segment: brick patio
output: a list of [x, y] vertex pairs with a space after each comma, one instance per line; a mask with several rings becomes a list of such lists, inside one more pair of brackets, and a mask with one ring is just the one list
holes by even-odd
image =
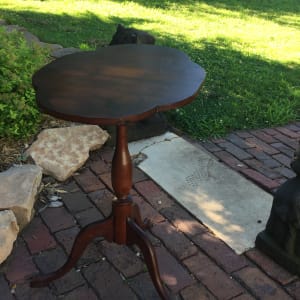
[[[48, 208], [36, 215], [32, 221], [19, 236], [12, 254], [0, 268], [0, 299], [6, 300], [15, 299], [21, 300], [52, 299], [101, 299], [106, 300], [159, 299], [138, 249], [111, 244], [100, 238], [94, 241], [88, 248], [73, 270], [61, 279], [55, 281], [45, 288], [31, 289], [28, 285], [28, 278], [34, 274], [53, 270], [63, 263], [72, 246], [73, 241], [80, 228], [92, 221], [102, 219], [109, 215], [113, 197], [110, 180], [110, 165], [113, 151], [107, 147], [93, 153], [84, 167], [70, 180], [63, 184], [58, 188], [69, 192], [61, 194], [65, 206], [58, 208]], [[300, 299], [300, 282], [299, 277], [292, 275], [258, 250], [254, 248], [239, 256], [164, 192], [161, 188], [138, 169], [134, 167], [134, 185], [132, 191], [133, 200], [141, 207], [143, 217], [150, 218], [154, 224], [148, 235], [155, 247], [163, 281], [176, 299], [191, 300], [214, 299], [235, 300], [260, 299]], [[295, 123], [287, 126], [269, 129], [235, 132], [223, 138], [200, 143], [201, 145], [223, 162], [269, 192], [273, 192], [287, 179], [295, 176], [289, 166], [300, 137], [300, 123]], [[37, 200], [37, 211], [43, 204]]]

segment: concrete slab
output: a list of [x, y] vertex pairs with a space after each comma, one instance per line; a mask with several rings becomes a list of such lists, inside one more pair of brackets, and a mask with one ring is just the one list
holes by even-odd
[[239, 254], [254, 246], [256, 235], [264, 229], [271, 209], [272, 201], [272, 196], [261, 189], [231, 169], [225, 166], [204, 151], [172, 133], [167, 133], [161, 136], [128, 144], [131, 155], [141, 154], [146, 158], [139, 164], [139, 168], [147, 174], [191, 213], [215, 233], [221, 239]]
[[143, 151], [148, 148], [159, 143], [170, 141], [175, 138], [179, 138], [179, 136], [175, 134], [170, 132], [166, 132], [165, 134], [147, 139], [140, 140], [136, 142], [133, 142], [129, 143], [129, 148], [130, 154], [134, 156], [144, 153]]

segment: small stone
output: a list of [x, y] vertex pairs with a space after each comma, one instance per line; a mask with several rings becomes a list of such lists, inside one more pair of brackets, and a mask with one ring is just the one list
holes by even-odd
[[[68, 191], [62, 189], [57, 189], [56, 192], [62, 194], [68, 193]], [[77, 191], [77, 189], [73, 189], [75, 190], [70, 190], [69, 192], [71, 193]], [[61, 197], [60, 198], [61, 200]]]
[[2, 210], [4, 211], [0, 211], [0, 263], [1, 263], [8, 257], [11, 252], [13, 248], [13, 244], [17, 237], [19, 231], [19, 227], [17, 223], [17, 221], [14, 214], [11, 210]]
[[42, 176], [42, 170], [39, 166], [31, 165], [21, 165], [19, 166], [15, 166], [6, 171], [0, 173], [0, 210], [9, 209], [13, 211], [17, 220], [18, 224], [21, 230], [31, 219], [33, 214], [33, 207], [38, 189], [41, 182]]
[[64, 181], [85, 163], [89, 156], [89, 151], [92, 150], [98, 149], [106, 142], [108, 135], [106, 131], [95, 125], [80, 125], [80, 126], [46, 129], [39, 134], [37, 139], [26, 152], [26, 154], [30, 155], [37, 165], [42, 166], [44, 174], [50, 175], [60, 181]]
[[54, 201], [54, 202], [58, 200], [61, 200], [62, 198], [62, 197], [55, 195], [52, 195], [48, 196], [49, 201]]
[[53, 208], [62, 207], [63, 205], [64, 204], [60, 201], [51, 201], [48, 206], [48, 207]]

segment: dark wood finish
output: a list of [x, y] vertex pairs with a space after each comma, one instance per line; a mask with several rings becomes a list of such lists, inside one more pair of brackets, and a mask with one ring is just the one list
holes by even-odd
[[183, 53], [177, 50], [163, 47], [144, 45], [123, 45], [104, 48], [96, 52], [79, 53], [63, 57], [49, 64], [36, 73], [33, 78], [33, 84], [37, 94], [37, 101], [40, 108], [51, 115], [69, 120], [101, 125], [110, 124], [117, 124], [116, 146], [112, 163], [112, 185], [118, 200], [113, 202], [112, 213], [106, 220], [92, 223], [82, 229], [75, 240], [71, 253], [66, 263], [59, 269], [52, 273], [38, 276], [31, 281], [31, 287], [41, 287], [62, 276], [74, 266], [89, 243], [98, 236], [102, 236], [108, 241], [127, 245], [138, 244], [143, 254], [153, 282], [161, 298], [165, 300], [170, 299], [160, 277], [154, 249], [148, 240], [144, 231], [149, 225], [142, 221], [139, 207], [133, 203], [129, 195], [132, 184], [132, 164], [127, 141], [127, 122], [140, 120], [156, 112], [181, 106], [191, 101], [195, 98], [203, 82], [205, 75], [204, 70], [194, 63]]
[[41, 69], [33, 77], [33, 85], [36, 91], [36, 96], [39, 107], [47, 113], [63, 119], [93, 124], [111, 125], [127, 121], [136, 121], [141, 120], [159, 111], [164, 111], [184, 105], [192, 101], [196, 96], [204, 80], [205, 74], [203, 69], [191, 61], [187, 55], [175, 49], [151, 45], [117, 45], [104, 48], [97, 51], [77, 53], [57, 59]]
[[112, 173], [111, 178], [114, 191], [118, 199], [126, 199], [130, 192], [132, 185], [132, 164], [128, 148], [127, 139], [127, 129], [126, 125], [118, 125], [117, 128], [116, 143], [116, 147], [113, 158], [112, 165]]
[[88, 225], [81, 230], [77, 236], [75, 240], [70, 254], [66, 263], [60, 268], [54, 272], [47, 274], [39, 275], [31, 280], [30, 287], [42, 287], [46, 285], [50, 282], [61, 277], [73, 268], [81, 256], [88, 245], [95, 237], [99, 236], [103, 236], [107, 240], [111, 242], [113, 241], [113, 222], [114, 220], [112, 216], [103, 221], [95, 222]]
[[157, 261], [154, 249], [152, 245], [149, 241], [144, 231], [130, 218], [127, 222], [127, 245], [136, 244], [138, 245], [142, 252], [152, 280], [154, 285], [162, 299], [169, 299], [168, 293], [162, 283], [160, 275]]

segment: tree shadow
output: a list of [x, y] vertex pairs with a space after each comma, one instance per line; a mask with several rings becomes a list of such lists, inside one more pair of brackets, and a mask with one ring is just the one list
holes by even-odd
[[200, 1], [207, 4], [212, 5], [218, 8], [227, 9], [235, 11], [245, 11], [255, 15], [268, 14], [273, 15], [292, 14], [296, 14], [300, 12], [300, 6], [298, 0], [291, 0], [279, 1], [275, 0], [265, 1], [257, 0], [249, 1], [229, 0], [231, 1], [211, 0], [204, 0]]
[[[74, 17], [66, 13], [62, 14], [58, 14], [44, 13], [27, 10], [22, 10], [14, 11], [7, 9], [0, 8], [0, 13], [5, 19], [7, 23], [16, 24], [26, 27], [26, 29], [37, 36], [44, 42], [60, 44], [65, 47], [71, 47], [95, 48], [98, 46], [108, 45], [116, 29], [117, 24], [121, 23], [125, 26], [130, 26], [133, 22], [136, 24], [148, 22], [147, 20], [140, 18], [126, 18], [126, 19], [113, 16], [103, 19], [102, 19], [91, 11], [84, 12], [79, 16]], [[74, 43], [74, 35], [76, 36], [76, 40], [81, 42]]]
[[252, 1], [241, 1], [237, 0], [225, 1], [215, 1], [205, 0], [202, 1], [208, 5], [212, 5], [219, 9], [224, 9], [238, 12], [242, 12], [250, 16], [255, 16], [269, 21], [273, 21], [281, 25], [284, 25], [296, 28], [300, 28], [299, 12], [300, 14], [300, 2], [296, 0], [292, 0], [278, 1], [277, 0], [265, 1], [258, 0]]
[[[177, 48], [189, 54], [190, 58], [203, 67], [207, 72], [206, 81], [196, 101], [178, 110], [169, 112], [170, 119], [179, 127], [191, 135], [198, 138], [211, 137], [215, 131], [224, 134], [235, 130], [249, 128], [264, 128], [273, 125], [282, 125], [299, 118], [300, 108], [300, 90], [297, 82], [300, 75], [299, 65], [292, 63], [286, 65], [257, 56], [242, 52], [234, 48], [234, 41], [220, 37], [215, 39], [200, 39], [189, 44], [183, 37], [175, 38], [168, 35], [159, 38], [163, 45]], [[192, 114], [197, 117], [191, 118]]]
[[[228, 1], [216, 0], [204, 0], [200, 1], [194, 0], [155, 0], [151, 1], [141, 0], [131, 0], [134, 2], [142, 6], [157, 9], [161, 9], [165, 10], [174, 9], [188, 8], [192, 13], [196, 11], [198, 12], [202, 11], [207, 14], [220, 15], [228, 15], [232, 12], [236, 12], [244, 14], [246, 16], [254, 16], [273, 21], [279, 24], [290, 26], [296, 28], [300, 28], [299, 12], [300, 14], [300, 2], [297, 0], [288, 0], [280, 1], [276, 0], [266, 1], [256, 0], [248, 1], [232, 0]], [[118, 3], [122, 3], [122, 0], [111, 0]], [[223, 10], [228, 10], [228, 14]], [[205, 3], [208, 7], [203, 6]]]
[[[228, 1], [216, 0], [200, 0], [202, 1], [194, 0], [154, 0], [150, 1], [142, 0], [133, 0], [131, 1], [146, 7], [167, 9], [173, 6], [178, 6], [179, 9], [182, 5], [189, 6], [196, 6], [204, 3], [208, 5], [217, 7], [218, 8], [227, 9], [235, 11], [246, 11], [254, 13], [289, 14], [288, 13], [296, 14], [300, 12], [300, 6], [299, 1], [295, 0], [286, 0], [282, 1], [274, 0], [265, 1], [257, 0], [248, 1], [232, 0]], [[124, 2], [121, 0], [112, 0], [115, 2], [120, 3]]]

